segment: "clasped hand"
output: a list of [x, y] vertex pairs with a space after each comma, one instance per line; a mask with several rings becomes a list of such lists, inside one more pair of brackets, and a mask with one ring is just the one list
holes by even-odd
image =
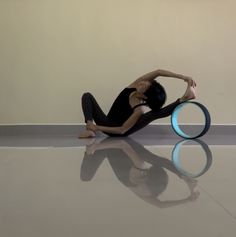
[[88, 123], [86, 126], [87, 129], [90, 130], [94, 131], [94, 132], [98, 130], [98, 129], [97, 125], [91, 122], [92, 123]]

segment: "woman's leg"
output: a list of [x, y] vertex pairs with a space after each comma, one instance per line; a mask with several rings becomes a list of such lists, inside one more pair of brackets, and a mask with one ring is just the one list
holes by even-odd
[[178, 105], [182, 102], [179, 101], [181, 100], [179, 99], [174, 102], [170, 104], [169, 105], [162, 108], [158, 111], [150, 111], [142, 115], [141, 117], [133, 127], [127, 131], [124, 135], [126, 136], [131, 134], [143, 128], [153, 121], [157, 119], [166, 117], [172, 114], [173, 111], [176, 107]]
[[89, 121], [93, 121], [93, 119], [96, 123], [99, 122], [106, 122], [107, 118], [107, 117], [98, 104], [96, 100], [92, 94], [88, 92], [86, 93], [84, 93], [81, 100], [82, 104], [82, 108], [84, 115], [85, 119], [85, 123], [87, 123]]
[[[82, 108], [84, 115], [86, 124], [91, 123], [92, 123], [94, 120], [96, 124], [106, 126], [112, 125], [108, 118], [102, 110], [94, 97], [91, 93], [87, 92], [88, 93], [84, 93], [81, 100], [82, 104]], [[94, 132], [90, 130], [85, 130], [79, 137], [81, 138], [94, 137], [95, 135], [95, 133]]]
[[96, 173], [96, 172], [106, 157], [106, 153], [103, 151], [98, 150], [100, 151], [95, 151], [94, 154], [87, 154], [85, 151], [84, 157], [82, 161], [80, 173], [80, 177], [82, 181], [88, 181], [92, 180], [92, 179]]

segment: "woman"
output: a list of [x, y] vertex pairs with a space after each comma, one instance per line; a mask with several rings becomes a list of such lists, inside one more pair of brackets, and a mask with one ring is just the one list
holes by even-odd
[[[190, 77], [164, 70], [155, 70], [140, 77], [123, 90], [118, 96], [114, 102], [108, 114], [106, 116], [100, 107], [93, 96], [88, 92], [83, 94], [82, 99], [82, 107], [85, 119], [86, 126], [86, 130], [79, 135], [79, 138], [86, 138], [95, 137], [98, 130], [110, 136], [127, 136], [145, 126], [155, 119], [169, 116], [177, 105], [188, 100], [196, 99], [195, 90], [196, 82]], [[155, 81], [156, 78], [161, 76], [166, 77], [171, 77], [184, 80], [187, 84], [187, 88], [184, 95], [173, 103], [161, 109], [166, 99], [166, 94], [164, 89], [160, 84]], [[145, 106], [149, 107], [152, 111], [145, 113]]]

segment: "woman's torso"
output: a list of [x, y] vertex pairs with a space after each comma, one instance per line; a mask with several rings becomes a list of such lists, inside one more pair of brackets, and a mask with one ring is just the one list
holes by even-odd
[[109, 112], [107, 116], [112, 121], [118, 126], [120, 126], [130, 117], [133, 112], [133, 107], [136, 105], [141, 101], [137, 99], [134, 97], [130, 95], [137, 90], [135, 89], [137, 88], [132, 88], [126, 87], [126, 88], [122, 90], [113, 103]]

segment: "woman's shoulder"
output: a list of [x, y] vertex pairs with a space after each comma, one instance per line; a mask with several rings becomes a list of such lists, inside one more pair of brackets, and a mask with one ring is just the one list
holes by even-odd
[[133, 83], [131, 84], [124, 88], [132, 89], [135, 89], [136, 91], [136, 85]]
[[123, 89], [130, 90], [136, 90], [136, 87], [128, 86]]
[[135, 91], [136, 91], [136, 88], [130, 87], [126, 87], [119, 93], [126, 93], [130, 94]]

